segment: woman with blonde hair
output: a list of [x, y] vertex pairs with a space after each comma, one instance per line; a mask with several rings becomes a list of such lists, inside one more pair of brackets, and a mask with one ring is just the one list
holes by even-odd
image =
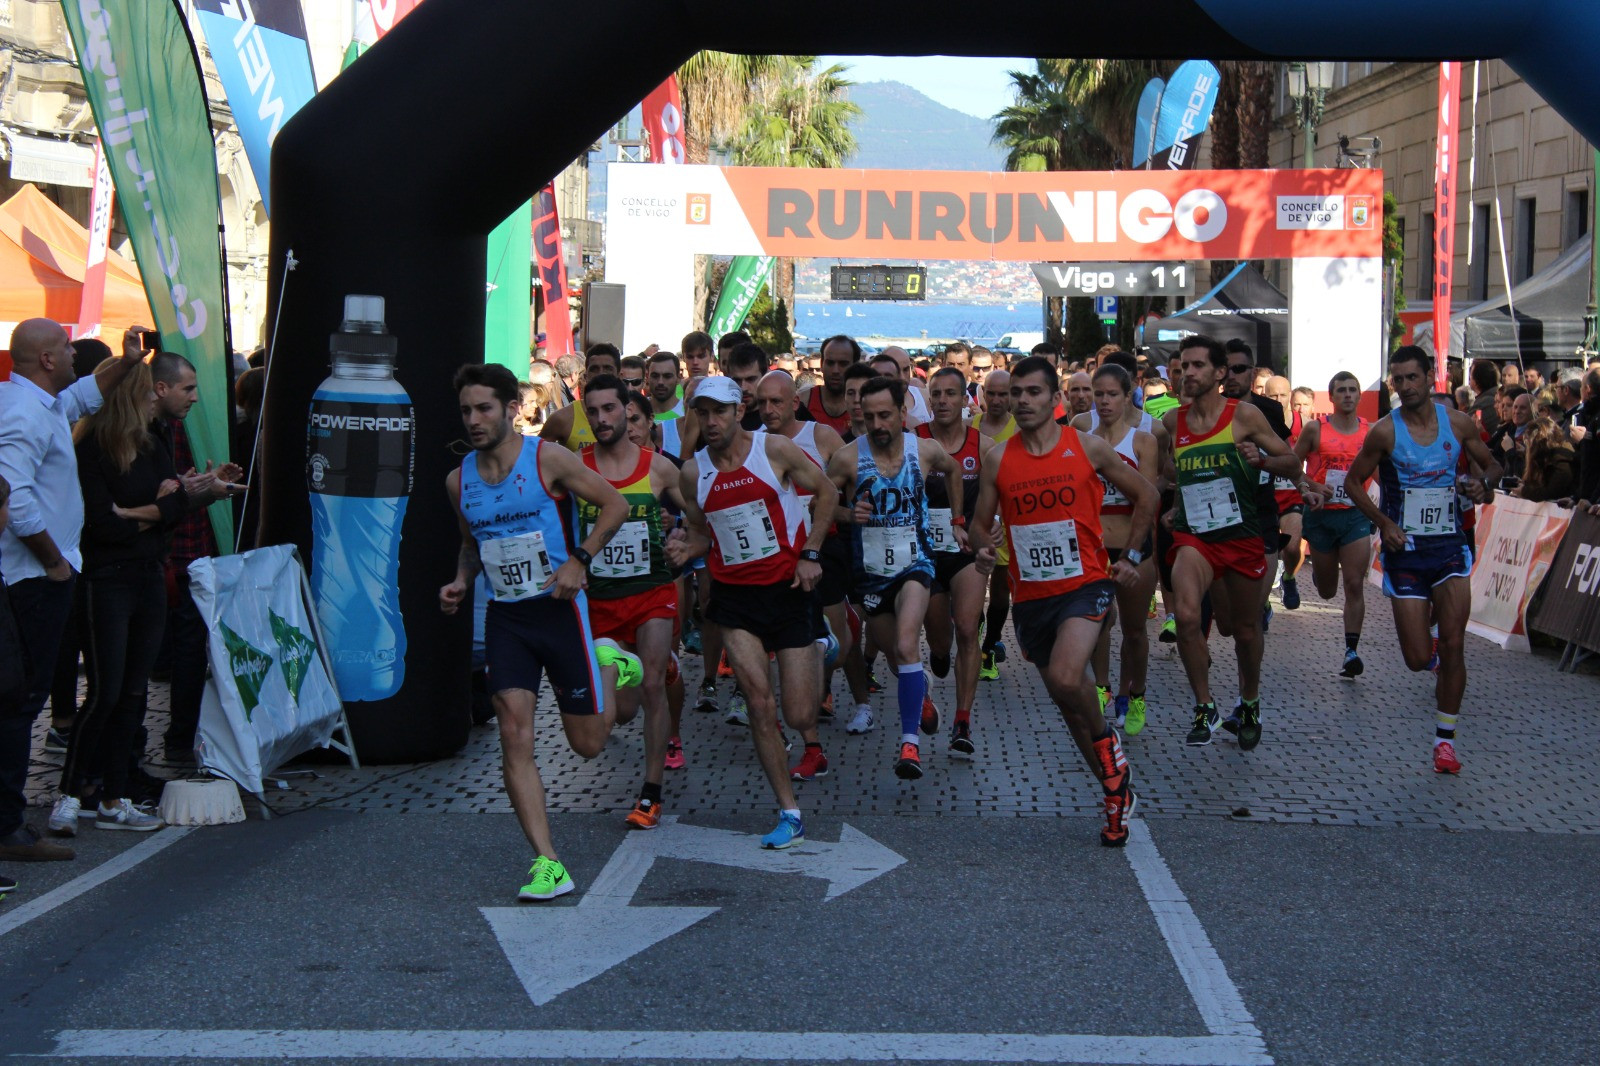
[[84, 509], [82, 577], [86, 588], [84, 634], [90, 696], [71, 735], [61, 780], [62, 792], [50, 815], [49, 830], [56, 835], [75, 836], [82, 802], [97, 799], [95, 824], [98, 828], [144, 832], [163, 828], [161, 819], [138, 808], [130, 798], [129, 779], [149, 675], [161, 642], [165, 622], [166, 596], [163, 566], [167, 533], [190, 507], [168, 452], [157, 444], [148, 429], [156, 407], [150, 366], [140, 361], [106, 397], [100, 410], [80, 421], [74, 431]]

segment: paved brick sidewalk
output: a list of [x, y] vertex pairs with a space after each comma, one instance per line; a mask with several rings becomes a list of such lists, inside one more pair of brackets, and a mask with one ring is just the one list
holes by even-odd
[[[1150, 723], [1140, 736], [1125, 739], [1145, 817], [1235, 818], [1277, 822], [1600, 833], [1600, 729], [1595, 728], [1600, 677], [1557, 673], [1554, 656], [1506, 652], [1468, 635], [1469, 686], [1457, 746], [1466, 770], [1455, 779], [1431, 772], [1432, 678], [1403, 669], [1387, 602], [1369, 592], [1364, 676], [1352, 683], [1336, 677], [1344, 646], [1337, 605], [1319, 602], [1305, 580], [1305, 606], [1292, 613], [1277, 607], [1267, 642], [1263, 744], [1244, 754], [1224, 733], [1209, 748], [1186, 748], [1190, 700], [1173, 646], [1152, 643]], [[998, 682], [981, 682], [974, 722], [979, 755], [971, 764], [949, 760], [943, 736], [925, 747], [926, 776], [914, 785], [898, 781], [890, 771], [896, 734], [892, 686], [876, 698], [880, 729], [863, 737], [848, 736], [840, 724], [822, 729], [831, 774], [796, 787], [805, 809], [839, 816], [870, 814], [1025, 816], [1095, 813], [1100, 795], [1032, 668], [1013, 656]], [[474, 730], [468, 745], [454, 757], [429, 764], [365, 768], [317, 765], [314, 778], [293, 777], [267, 797], [276, 811], [319, 805], [344, 809], [456, 812], [509, 811], [500, 782], [498, 738], [493, 726]], [[745, 731], [690, 709], [682, 723], [689, 767], [666, 776], [666, 807], [671, 814], [770, 812], [773, 804]], [[548, 692], [540, 707], [540, 760], [554, 812], [626, 812], [636, 794], [643, 748], [638, 721], [621, 728], [601, 757], [587, 763], [567, 751]], [[1218, 704], [1231, 704], [1235, 691], [1231, 641], [1215, 638], [1213, 681]], [[37, 744], [31, 798], [48, 804], [60, 757], [40, 755]], [[165, 688], [152, 689], [151, 734], [164, 728]], [[954, 678], [934, 682], [933, 694], [949, 718]], [[842, 711], [849, 704], [841, 676], [835, 697]], [[698, 659], [686, 664], [687, 681], [698, 682]]]

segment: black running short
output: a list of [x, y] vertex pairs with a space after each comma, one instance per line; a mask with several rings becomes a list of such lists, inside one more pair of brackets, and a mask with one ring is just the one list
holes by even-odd
[[595, 658], [585, 593], [580, 593], [571, 601], [549, 596], [509, 603], [491, 602], [486, 608], [484, 642], [490, 693], [519, 689], [538, 694], [542, 676], [547, 676], [562, 714], [591, 715], [602, 713], [599, 666]]
[[706, 619], [720, 626], [746, 631], [757, 637], [769, 651], [805, 647], [823, 637], [825, 632], [821, 603], [815, 592], [792, 587], [789, 581], [762, 585], [740, 585], [724, 583], [713, 579]]
[[854, 602], [858, 603], [865, 617], [875, 617], [886, 614], [891, 614], [895, 611], [897, 598], [901, 589], [910, 583], [919, 584], [926, 588], [931, 588], [932, 577], [927, 571], [919, 568], [900, 575], [880, 590], [858, 595]]
[[976, 554], [965, 552], [937, 552], [932, 555], [935, 567], [931, 590], [935, 594], [946, 594], [951, 591], [953, 582], [957, 575], [976, 563]]
[[1089, 583], [1067, 594], [1020, 602], [1012, 602], [1013, 621], [1025, 658], [1042, 669], [1048, 665], [1061, 625], [1071, 619], [1082, 618], [1103, 622], [1114, 599], [1116, 584], [1108, 579]]
[[820, 549], [822, 574], [814, 590], [822, 606], [826, 607], [845, 602], [848, 597], [852, 569], [851, 548], [848, 540], [845, 536], [834, 535], [825, 538]]

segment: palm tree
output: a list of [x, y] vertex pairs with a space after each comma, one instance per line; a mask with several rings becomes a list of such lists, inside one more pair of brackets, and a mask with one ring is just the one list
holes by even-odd
[[[685, 143], [686, 161], [691, 164], [706, 164], [713, 149], [722, 150], [742, 122], [756, 79], [775, 69], [781, 57], [766, 55], [750, 55], [701, 50], [692, 56], [676, 71], [685, 114]], [[706, 309], [711, 288], [708, 256], [696, 254], [695, 259], [694, 325], [698, 330], [706, 327], [709, 313]]]
[[[818, 70], [816, 56], [781, 56], [754, 79], [742, 119], [727, 145], [733, 165], [755, 166], [840, 168], [858, 148], [851, 124], [863, 110], [847, 97], [853, 83], [844, 77], [846, 67], [836, 64]], [[786, 310], [794, 306], [794, 261], [782, 257], [774, 264], [774, 300]]]
[[1016, 171], [1080, 170], [1109, 169], [1117, 164], [1114, 147], [1070, 93], [1063, 73], [1055, 61], [1039, 59], [1034, 72], [1009, 71], [1015, 102], [994, 116], [993, 143], [1007, 147], [1006, 169]]

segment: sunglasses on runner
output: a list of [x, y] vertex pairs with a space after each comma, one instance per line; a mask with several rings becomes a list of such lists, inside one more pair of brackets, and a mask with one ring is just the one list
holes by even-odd
[[1227, 371], [1232, 374], [1243, 374], [1251, 372], [1255, 369], [1253, 364], [1228, 364]]

